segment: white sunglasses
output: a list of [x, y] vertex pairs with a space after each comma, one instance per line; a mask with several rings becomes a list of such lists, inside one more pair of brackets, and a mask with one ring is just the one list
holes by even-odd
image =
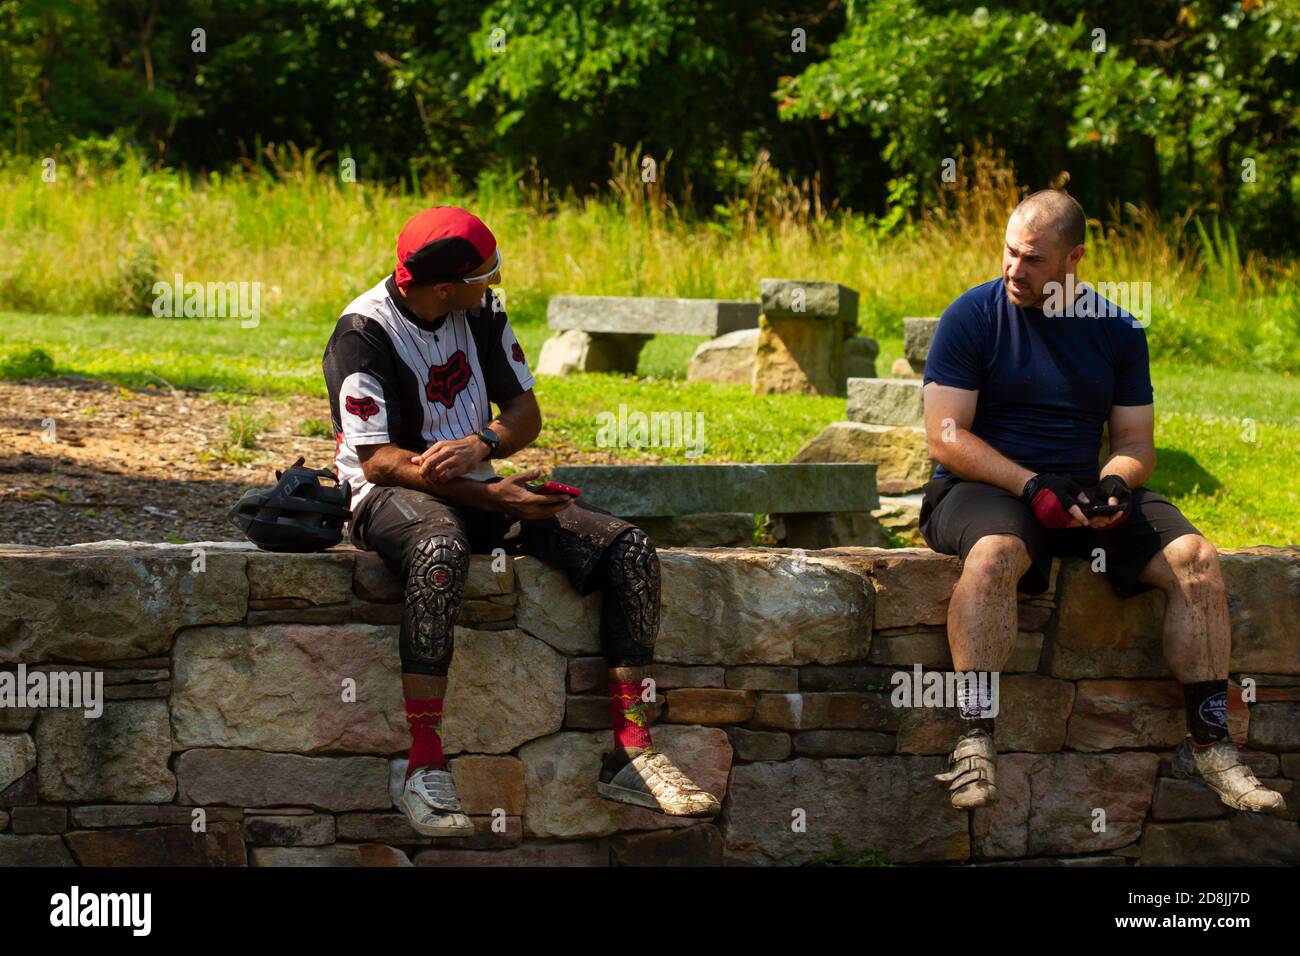
[[502, 266], [503, 260], [503, 256], [499, 248], [495, 252], [495, 259], [493, 267], [489, 272], [477, 276], [469, 277], [462, 277], [457, 281], [468, 284], [485, 284], [499, 272]]

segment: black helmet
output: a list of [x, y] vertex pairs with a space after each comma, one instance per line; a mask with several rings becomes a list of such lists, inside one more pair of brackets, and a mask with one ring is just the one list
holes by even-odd
[[[326, 469], [315, 470], [304, 467], [304, 458], [300, 457], [288, 470], [276, 472], [277, 484], [272, 488], [248, 490], [229, 514], [256, 547], [267, 551], [304, 553], [322, 551], [342, 541], [342, 524], [352, 516], [348, 508], [351, 491], [346, 481], [340, 482], [332, 472]], [[320, 484], [321, 477], [334, 482], [333, 487]]]

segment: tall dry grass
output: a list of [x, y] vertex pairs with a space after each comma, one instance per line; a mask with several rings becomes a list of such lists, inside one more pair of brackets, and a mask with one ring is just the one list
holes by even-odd
[[[1024, 191], [1002, 156], [987, 148], [959, 158], [957, 183], [920, 216], [875, 219], [823, 205], [816, 181], [796, 181], [774, 169], [766, 156], [738, 176], [735, 194], [707, 215], [691, 206], [689, 183], [675, 201], [666, 188], [672, 157], [665, 158], [647, 182], [637, 148], [617, 151], [603, 196], [559, 196], [534, 168], [517, 177], [486, 178], [469, 194], [413, 178], [416, 188], [340, 182], [334, 157], [317, 151], [269, 147], [259, 161], [223, 174], [198, 175], [126, 162], [105, 169], [64, 163], [55, 182], [43, 182], [39, 165], [7, 165], [0, 176], [0, 310], [148, 315], [154, 281], [260, 281], [265, 314], [330, 322], [353, 297], [392, 268], [394, 236], [411, 213], [432, 203], [459, 203], [474, 209], [494, 228], [506, 254], [505, 291], [514, 322], [541, 322], [548, 296], [557, 293], [755, 298], [761, 276], [839, 281], [860, 291], [864, 333], [895, 337], [905, 315], [936, 315], [964, 289], [997, 276], [1004, 221]], [[1300, 284], [1293, 265], [1238, 252], [1231, 230], [1199, 229], [1189, 217], [1164, 223], [1142, 210], [1128, 206], [1094, 218], [1082, 278], [1152, 282], [1156, 310], [1149, 334], [1153, 353], [1213, 364], [1300, 371]]]

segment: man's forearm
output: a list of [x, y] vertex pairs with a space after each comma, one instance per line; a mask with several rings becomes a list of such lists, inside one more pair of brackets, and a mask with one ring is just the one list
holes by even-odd
[[426, 478], [421, 473], [419, 467], [410, 461], [411, 453], [395, 446], [387, 446], [370, 456], [365, 465], [366, 476], [374, 485], [404, 487], [423, 492], [450, 503], [488, 511], [499, 511], [491, 486], [481, 481], [463, 478], [457, 478], [442, 482], [436, 482]]
[[1006, 457], [984, 441], [965, 429], [958, 428], [952, 441], [942, 442], [936, 447], [932, 445], [931, 456], [956, 476], [968, 480], [978, 481], [1000, 487], [1019, 497], [1025, 484], [1035, 473]]
[[500, 440], [496, 449], [489, 457], [500, 459], [508, 458], [516, 452], [528, 446], [536, 437], [536, 433], [529, 434], [529, 430], [521, 428], [502, 417], [498, 417], [490, 422], [487, 427], [496, 432]]
[[500, 440], [497, 448], [491, 457], [501, 459], [507, 458], [516, 452], [526, 447], [534, 441], [540, 432], [540, 420], [530, 415], [520, 414], [510, 409], [502, 409], [499, 415], [489, 423], [488, 427], [498, 434]]
[[1110, 456], [1100, 471], [1100, 476], [1119, 475], [1130, 488], [1136, 488], [1145, 484], [1154, 470], [1154, 449], [1147, 445], [1113, 448]]

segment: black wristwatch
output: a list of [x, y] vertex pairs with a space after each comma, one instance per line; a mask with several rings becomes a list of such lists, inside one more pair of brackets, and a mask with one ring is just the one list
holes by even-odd
[[483, 427], [477, 434], [478, 438], [488, 445], [489, 449], [489, 458], [493, 457], [500, 444], [500, 438], [491, 428]]

